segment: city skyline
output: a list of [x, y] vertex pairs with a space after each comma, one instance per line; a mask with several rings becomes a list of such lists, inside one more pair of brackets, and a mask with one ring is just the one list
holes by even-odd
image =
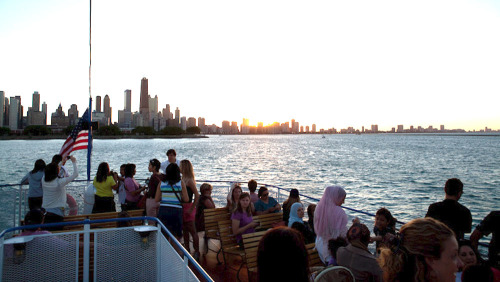
[[[243, 3], [220, 1], [185, 3], [150, 1], [138, 5], [134, 2], [109, 0], [93, 3], [92, 20], [92, 97], [110, 95], [113, 121], [117, 121], [118, 110], [123, 109], [124, 89], [131, 89], [133, 112], [139, 110], [140, 78], [149, 78], [149, 95], [158, 97], [158, 106], [169, 104], [182, 108], [186, 116], [204, 116], [207, 124], [220, 124], [224, 120], [241, 122], [246, 117], [251, 125], [297, 120], [304, 124], [316, 123], [318, 128], [359, 128], [377, 124], [386, 131], [402, 123], [407, 128], [411, 125], [470, 129], [500, 128], [500, 85], [496, 82], [500, 76], [500, 38], [494, 36], [500, 28], [500, 2], [486, 0], [453, 2], [440, 0], [429, 3], [420, 1], [396, 2], [392, 1], [349, 3], [341, 1], [322, 1], [308, 4], [297, 1], [274, 1]], [[48, 112], [54, 113], [60, 102], [66, 110], [73, 104], [83, 107], [88, 104], [89, 16], [88, 4], [84, 1], [8, 1], [0, 1], [0, 37], [4, 43], [0, 47], [0, 88], [7, 97], [20, 96], [22, 100], [30, 102], [32, 93], [38, 90], [49, 107]]]
[[[180, 127], [184, 130], [190, 127], [199, 127], [202, 133], [229, 134], [244, 133], [242, 134], [268, 133], [272, 134], [291, 133], [376, 133], [384, 132], [393, 133], [458, 133], [467, 131], [460, 128], [448, 128], [443, 124], [439, 124], [439, 129], [431, 125], [426, 127], [421, 125], [405, 127], [402, 123], [389, 129], [380, 129], [377, 123], [366, 127], [356, 128], [352, 126], [345, 128], [318, 128], [315, 123], [307, 126], [294, 119], [290, 121], [278, 122], [268, 125], [259, 122], [255, 125], [250, 125], [249, 119], [243, 118], [242, 122], [224, 120], [221, 124], [206, 124], [205, 117], [181, 116], [179, 106], [172, 112], [168, 103], [161, 111], [158, 105], [158, 96], [152, 97], [148, 94], [148, 79], [144, 77], [141, 81], [141, 88], [140, 102], [142, 106], [139, 111], [131, 112], [130, 107], [132, 99], [131, 90], [127, 89], [124, 93], [123, 109], [118, 111], [118, 122], [112, 120], [111, 105], [109, 95], [104, 96], [104, 105], [101, 109], [102, 97], [97, 95], [93, 101], [92, 120], [98, 122], [101, 126], [114, 124], [122, 129], [129, 130], [139, 126], [149, 126], [159, 131], [168, 126]], [[40, 111], [40, 93], [36, 90], [32, 95], [32, 106], [28, 108], [26, 116], [19, 114], [23, 109], [20, 96], [10, 97], [5, 97], [4, 91], [0, 91], [0, 102], [4, 101], [7, 106], [0, 115], [0, 127], [5, 119], [8, 124], [4, 125], [12, 130], [19, 130], [30, 125], [49, 125], [61, 129], [71, 125], [75, 125], [79, 118], [78, 105], [72, 104], [66, 115], [60, 103], [55, 112], [51, 113], [48, 120], [47, 104], [44, 102]], [[469, 130], [469, 132], [500, 132], [500, 129], [486, 128]], [[0, 109], [4, 106], [0, 103]]]

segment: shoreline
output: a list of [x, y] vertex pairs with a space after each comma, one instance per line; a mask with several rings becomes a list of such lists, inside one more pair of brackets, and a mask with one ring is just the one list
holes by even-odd
[[[218, 136], [236, 136], [240, 135], [244, 136], [269, 135], [288, 135], [301, 136], [305, 135], [314, 136], [343, 135], [379, 135], [420, 136], [458, 136], [493, 137], [500, 137], [500, 133], [493, 132], [491, 133], [481, 132], [447, 133], [436, 132], [436, 133], [393, 133], [381, 132], [379, 133], [362, 133], [358, 134], [354, 133], [339, 133], [335, 134], [323, 133], [310, 133], [288, 134], [221, 134], [207, 134], [199, 135], [195, 134], [175, 135], [128, 135], [106, 136], [93, 136], [93, 139], [101, 139], [105, 140], [120, 139], [190, 139], [209, 138], [210, 135]], [[0, 137], [0, 141], [5, 140], [63, 140], [67, 139], [67, 136], [61, 135], [31, 136], [21, 135], [5, 135]]]
[[[206, 138], [210, 138], [205, 135], [119, 135], [117, 136], [93, 136], [92, 139], [102, 139], [106, 140], [119, 139], [191, 139]], [[3, 140], [63, 140], [67, 139], [67, 136], [61, 135], [33, 136], [23, 136], [25, 135], [18, 136], [14, 136], [0, 136], [0, 141]]]

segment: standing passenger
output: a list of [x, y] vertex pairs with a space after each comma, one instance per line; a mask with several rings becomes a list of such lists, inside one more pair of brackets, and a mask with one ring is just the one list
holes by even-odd
[[446, 181], [444, 189], [445, 193], [445, 198], [442, 202], [438, 202], [430, 205], [427, 212], [426, 217], [431, 217], [444, 223], [453, 230], [457, 239], [464, 239], [464, 233], [471, 233], [472, 219], [470, 210], [458, 202], [463, 194], [463, 184], [458, 178], [451, 178]]
[[108, 163], [102, 162], [98, 167], [96, 175], [94, 179], [93, 184], [96, 189], [95, 200], [93, 209], [91, 213], [115, 212], [116, 210], [113, 191], [118, 189], [117, 179], [117, 174], [110, 171]]
[[[187, 251], [190, 252], [190, 248], [189, 243], [190, 242], [189, 235], [193, 236], [193, 246], [195, 250], [194, 257], [198, 261], [200, 255], [199, 248], [199, 238], [195, 227], [195, 223], [196, 207], [199, 201], [199, 194], [196, 186], [196, 182], [193, 167], [189, 160], [182, 160], [180, 163], [180, 169], [182, 176], [182, 180], [187, 190], [188, 200], [182, 204], [183, 210], [183, 228], [184, 244]], [[193, 194], [194, 196], [194, 203], [193, 200]]]
[[69, 156], [73, 164], [73, 173], [70, 177], [60, 178], [58, 177], [59, 171], [57, 164], [52, 163], [46, 166], [45, 170], [45, 174], [42, 180], [43, 198], [42, 207], [46, 210], [45, 223], [59, 222], [63, 221], [65, 207], [67, 199], [65, 186], [72, 181], [78, 176], [78, 171], [76, 163], [76, 159], [72, 156]]
[[169, 164], [174, 163], [178, 166], [180, 166], [180, 162], [176, 159], [176, 151], [173, 149], [169, 149], [166, 153], [166, 154], [168, 158], [167, 160], [161, 163], [160, 171], [166, 174], [166, 168], [167, 168]]
[[160, 202], [158, 217], [162, 222], [170, 231], [171, 233], [179, 239], [182, 235], [182, 224], [183, 218], [182, 207], [182, 203], [187, 202], [188, 198], [187, 190], [184, 183], [181, 180], [180, 170], [176, 163], [170, 163], [166, 169], [166, 174], [163, 181], [158, 184], [155, 197], [155, 201]]
[[318, 204], [314, 214], [314, 226], [317, 237], [316, 238], [316, 247], [321, 260], [326, 264], [330, 259], [331, 255], [328, 249], [328, 241], [331, 239], [335, 239], [338, 237], [345, 237], [347, 232], [347, 224], [348, 220], [345, 212], [341, 206], [344, 202], [346, 197], [346, 192], [341, 186], [330, 186], [326, 188], [322, 197]]
[[29, 210], [40, 209], [42, 205], [43, 194], [42, 185], [41, 181], [44, 175], [44, 170], [46, 166], [45, 162], [41, 159], [39, 159], [35, 162], [33, 170], [28, 173], [21, 181], [21, 184], [26, 185], [24, 184], [29, 184], [28, 197]]
[[[146, 194], [147, 199], [146, 200], [146, 213], [148, 217], [157, 217], [160, 205], [160, 201], [155, 201], [155, 197], [158, 186], [162, 181], [164, 176], [159, 172], [161, 164], [158, 159], [153, 159], [149, 161], [148, 171], [152, 173], [148, 183], [148, 190]], [[151, 221], [150, 224], [154, 224]]]
[[118, 197], [121, 208], [122, 211], [126, 211], [126, 195], [125, 182], [124, 184], [125, 178], [125, 167], [128, 165], [126, 164], [122, 164], [120, 167], [120, 176], [117, 177], [119, 186], [118, 191]]
[[136, 164], [127, 164], [125, 168], [125, 182], [124, 180], [125, 185], [126, 195], [126, 210], [135, 210], [140, 209], [136, 206], [141, 198], [141, 193], [148, 187], [144, 186], [140, 186], [133, 176], [136, 174]]
[[488, 264], [493, 267], [500, 269], [500, 210], [496, 210], [489, 213], [480, 223], [475, 229], [473, 233], [471, 234], [470, 239], [473, 245], [477, 246], [478, 242], [482, 237], [487, 235], [492, 234], [488, 250]]

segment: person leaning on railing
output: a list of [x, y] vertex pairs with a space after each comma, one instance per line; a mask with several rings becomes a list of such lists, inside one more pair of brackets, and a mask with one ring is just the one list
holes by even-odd
[[35, 162], [33, 170], [28, 173], [21, 181], [21, 185], [29, 184], [28, 197], [29, 210], [37, 209], [41, 208], [42, 204], [43, 195], [42, 184], [41, 182], [44, 175], [44, 170], [47, 164], [41, 159], [39, 159]]
[[114, 172], [110, 171], [108, 163], [102, 162], [99, 166], [95, 177], [93, 183], [96, 189], [95, 200], [93, 209], [91, 213], [116, 212], [113, 190], [118, 191], [118, 175]]

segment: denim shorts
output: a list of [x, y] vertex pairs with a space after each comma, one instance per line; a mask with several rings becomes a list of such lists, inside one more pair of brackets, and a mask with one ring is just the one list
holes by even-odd
[[160, 205], [158, 216], [158, 218], [165, 226], [174, 236], [178, 237], [182, 236], [182, 224], [183, 218], [182, 207], [178, 207], [162, 206]]

